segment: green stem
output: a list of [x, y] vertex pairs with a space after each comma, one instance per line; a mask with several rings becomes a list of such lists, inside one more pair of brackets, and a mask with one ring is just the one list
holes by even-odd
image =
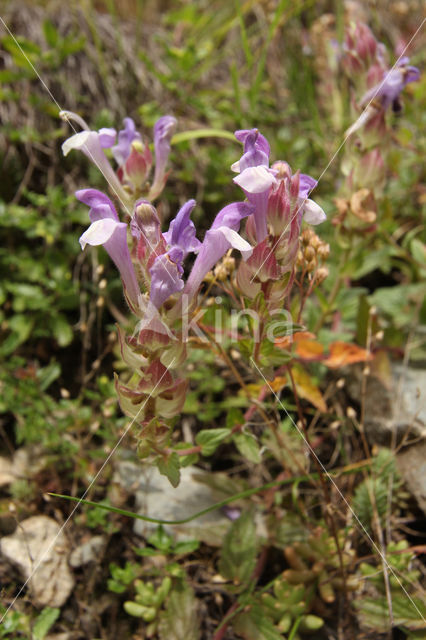
[[350, 255], [350, 249], [346, 249], [343, 253], [338, 267], [339, 273], [334, 283], [327, 302], [327, 308], [321, 312], [321, 314], [314, 328], [314, 333], [318, 332], [322, 326], [325, 320], [331, 311], [334, 304], [339, 293], [345, 277], [341, 275], [341, 272]]
[[[179, 525], [188, 523], [195, 519], [238, 500], [244, 499], [256, 494], [278, 486], [283, 486], [291, 484], [295, 482], [308, 482], [313, 478], [319, 478], [319, 473], [306, 474], [306, 475], [269, 482], [259, 487], [251, 488], [233, 495], [203, 510], [185, 518], [178, 520], [163, 520], [146, 516], [129, 511], [83, 499], [71, 496], [67, 496], [62, 494], [49, 493], [51, 496], [60, 498], [102, 509], [124, 516], [149, 522], [156, 524], [169, 525]], [[329, 476], [345, 475], [356, 472], [365, 467], [370, 465], [372, 461], [363, 461], [361, 464], [351, 465], [342, 469], [328, 472]]]

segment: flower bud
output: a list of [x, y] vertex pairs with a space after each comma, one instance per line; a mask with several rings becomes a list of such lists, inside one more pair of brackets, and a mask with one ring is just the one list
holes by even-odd
[[318, 284], [320, 284], [328, 277], [329, 273], [329, 272], [328, 268], [323, 266], [323, 267], [318, 268], [317, 272], [316, 273], [316, 280]]

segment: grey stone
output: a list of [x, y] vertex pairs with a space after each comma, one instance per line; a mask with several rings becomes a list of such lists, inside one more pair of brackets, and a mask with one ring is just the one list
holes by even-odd
[[69, 564], [74, 568], [81, 567], [97, 560], [105, 545], [106, 541], [105, 536], [101, 535], [94, 536], [89, 540], [79, 546], [71, 552], [69, 559]]
[[28, 583], [33, 601], [36, 606], [61, 607], [69, 596], [74, 586], [74, 579], [67, 563], [69, 548], [68, 542], [59, 525], [52, 519], [46, 516], [34, 516], [20, 522], [14, 533], [1, 539], [0, 544], [0, 552], [9, 562], [17, 567], [21, 574], [23, 581]]
[[[184, 519], [214, 504], [220, 499], [207, 484], [200, 482], [197, 478], [210, 475], [194, 467], [181, 468], [181, 480], [178, 488], [173, 488], [167, 478], [159, 473], [158, 469], [154, 466], [128, 461], [121, 461], [118, 465], [114, 480], [128, 491], [135, 493], [135, 511], [140, 514], [164, 520], [179, 520]], [[175, 535], [176, 540], [187, 540], [196, 537], [210, 544], [220, 544], [226, 531], [230, 524], [230, 520], [219, 510], [214, 510], [186, 524], [181, 525], [165, 526], [166, 531]], [[135, 520], [134, 531], [137, 535], [149, 536], [152, 531], [156, 529], [157, 525], [140, 520]]]
[[426, 515], [426, 441], [423, 441], [413, 446], [408, 447], [399, 452], [396, 457], [397, 466], [398, 470], [404, 479], [410, 492], [414, 495], [420, 508], [421, 508]]
[[17, 480], [24, 479], [28, 479], [33, 475], [45, 467], [46, 456], [38, 445], [33, 447], [20, 447], [15, 453], [12, 459], [6, 457], [0, 456], [0, 487], [9, 485]]
[[[371, 442], [387, 446], [398, 444], [403, 440], [426, 437], [426, 370], [398, 364], [391, 365], [391, 371], [385, 376], [374, 373], [374, 361], [371, 366], [371, 374], [366, 377], [366, 385], [364, 399], [364, 425], [366, 434]], [[362, 387], [363, 367], [354, 366], [341, 373], [345, 379], [345, 389], [351, 400], [357, 405], [361, 405], [363, 398]]]

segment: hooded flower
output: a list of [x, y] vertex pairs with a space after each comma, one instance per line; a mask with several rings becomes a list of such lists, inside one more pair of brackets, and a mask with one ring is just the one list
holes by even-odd
[[409, 57], [402, 57], [392, 69], [384, 71], [382, 80], [376, 84], [364, 94], [360, 102], [360, 107], [366, 107], [354, 124], [346, 131], [346, 135], [349, 136], [369, 122], [380, 113], [384, 113], [391, 105], [395, 112], [400, 110], [399, 96], [407, 84], [419, 80], [420, 76], [420, 72], [418, 68], [408, 65]]
[[120, 130], [118, 134], [118, 144], [112, 147], [112, 151], [114, 158], [119, 166], [123, 165], [128, 158], [131, 152], [133, 142], [136, 141], [142, 143], [142, 137], [140, 133], [136, 131], [135, 123], [132, 118], [128, 117], [123, 119], [124, 129]]
[[172, 247], [179, 247], [184, 253], [184, 257], [190, 252], [198, 252], [201, 245], [201, 243], [196, 237], [196, 231], [194, 223], [190, 219], [191, 213], [196, 204], [195, 200], [192, 199], [185, 203], [177, 214], [175, 219], [171, 221], [168, 232], [164, 233], [163, 236], [168, 245]]
[[266, 219], [268, 194], [272, 185], [276, 183], [275, 176], [275, 172], [269, 168], [269, 160], [270, 148], [266, 138], [259, 133], [257, 129], [241, 130], [235, 132], [236, 138], [244, 144], [244, 153], [240, 160], [231, 166], [234, 171], [239, 172], [238, 176], [234, 178], [234, 182], [242, 188], [248, 200], [254, 207], [253, 215], [256, 229], [257, 240], [260, 242], [267, 236], [267, 224]]
[[[134, 121], [130, 118], [124, 118], [123, 122], [124, 128], [118, 132], [118, 143], [115, 144], [117, 136], [115, 129], [104, 128], [97, 131], [91, 131], [83, 119], [76, 114], [63, 110], [60, 114], [61, 118], [69, 122], [74, 121], [85, 130], [68, 138], [62, 145], [64, 155], [68, 154], [70, 150], [75, 149], [81, 150], [100, 170], [118, 197], [125, 202], [129, 199], [129, 193], [142, 195], [148, 191], [148, 199], [152, 200], [158, 196], [164, 187], [167, 176], [165, 169], [170, 151], [170, 141], [176, 127], [177, 121], [173, 116], [164, 116], [157, 121], [154, 127], [154, 144], [156, 159], [154, 179], [151, 187], [146, 183], [152, 166], [152, 156], [149, 147], [143, 143], [142, 136], [136, 129]], [[113, 169], [103, 149], [112, 148], [113, 155], [118, 165], [117, 174]]]
[[[112, 146], [115, 140], [116, 133], [114, 129], [102, 129], [98, 132], [86, 129], [80, 132], [76, 133], [65, 141], [62, 146], [63, 156], [67, 156], [70, 151], [76, 149], [82, 151], [97, 167], [101, 172], [113, 190], [120, 199], [125, 200], [127, 197], [117, 176], [103, 150]], [[74, 120], [80, 124], [82, 120], [79, 116], [76, 117], [72, 114]], [[66, 114], [65, 119], [70, 120], [71, 118], [69, 112], [60, 112]]]
[[246, 260], [252, 253], [252, 246], [238, 234], [241, 220], [249, 215], [254, 213], [254, 205], [244, 202], [237, 202], [226, 206], [218, 213], [210, 229], [206, 233], [203, 243], [202, 243], [185, 287], [184, 291], [190, 299], [195, 295], [200, 285], [208, 271], [221, 259], [228, 249], [233, 248], [238, 249]]
[[183, 262], [188, 253], [192, 252], [197, 253], [202, 245], [195, 235], [196, 231], [193, 223], [190, 219], [191, 213], [196, 204], [195, 200], [190, 200], [182, 206], [175, 218], [170, 224], [169, 231], [162, 235], [167, 247], [167, 252], [157, 257], [150, 270], [151, 278], [150, 300], [157, 309], [172, 295], [183, 290], [184, 284], [182, 277], [183, 271]]
[[360, 102], [362, 107], [372, 100], [378, 100], [382, 108], [386, 109], [391, 105], [393, 105], [406, 85], [411, 82], [418, 81], [420, 77], [420, 72], [418, 68], [408, 65], [409, 59], [407, 56], [398, 61], [394, 68], [384, 72], [382, 81], [366, 92]]
[[177, 120], [171, 116], [164, 116], [157, 121], [154, 126], [154, 139], [155, 161], [155, 170], [154, 179], [149, 194], [149, 199], [153, 200], [159, 195], [164, 187], [167, 177], [165, 170], [170, 151], [170, 142], [177, 125]]
[[116, 210], [110, 199], [104, 194], [94, 189], [86, 189], [75, 192], [77, 199], [90, 207], [89, 215], [92, 225], [80, 236], [80, 243], [83, 250], [87, 244], [94, 246], [102, 244], [120, 272], [127, 300], [134, 311], [138, 309], [138, 299], [140, 291], [127, 244], [127, 224], [119, 222]]

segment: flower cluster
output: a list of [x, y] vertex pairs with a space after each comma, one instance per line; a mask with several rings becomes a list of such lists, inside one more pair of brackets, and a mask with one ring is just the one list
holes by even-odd
[[[243, 258], [236, 272], [236, 285], [243, 296], [254, 297], [261, 289], [268, 304], [283, 304], [283, 297], [291, 283], [298, 253], [302, 219], [316, 225], [326, 219], [323, 210], [307, 196], [317, 183], [311, 176], [292, 172], [287, 162], [278, 162], [269, 167], [270, 146], [257, 129], [237, 131], [236, 137], [243, 145], [243, 156], [231, 168], [239, 174], [233, 180], [242, 190], [246, 199], [229, 204], [220, 210], [201, 242], [191, 217], [196, 201], [185, 202], [170, 223], [167, 231], [162, 232], [160, 219], [153, 201], [164, 186], [167, 176], [166, 167], [175, 120], [170, 116], [161, 117], [154, 128], [155, 172], [152, 184], [147, 183], [152, 163], [151, 152], [130, 118], [124, 119], [124, 128], [117, 135], [114, 129], [90, 130], [76, 114], [66, 113], [62, 116], [81, 125], [85, 129], [67, 140], [62, 147], [66, 155], [71, 149], [80, 149], [100, 168], [130, 219], [129, 223], [121, 221], [112, 199], [98, 190], [89, 188], [77, 191], [76, 198], [89, 207], [90, 226], [80, 237], [81, 247], [103, 245], [120, 273], [126, 300], [137, 320], [133, 335], [127, 336], [120, 328], [119, 339], [123, 360], [134, 373], [126, 384], [117, 379], [116, 387], [123, 411], [141, 426], [140, 436], [144, 455], [154, 444], [157, 449], [168, 437], [171, 419], [181, 411], [186, 393], [186, 380], [179, 375], [179, 368], [185, 359], [187, 345], [183, 333], [183, 314], [193, 311], [202, 282], [212, 270], [219, 273], [223, 258], [230, 261], [229, 250], [237, 249]], [[119, 168], [114, 172], [106, 153], [108, 148]], [[185, 260], [192, 255], [192, 267], [185, 279]], [[246, 239], [239, 234], [242, 220], [246, 220]]]
[[248, 219], [246, 228], [249, 239], [254, 243], [253, 253], [245, 263], [241, 263], [237, 272], [237, 283], [242, 293], [252, 299], [262, 290], [267, 302], [274, 305], [285, 295], [291, 285], [299, 243], [302, 220], [315, 225], [325, 221], [325, 214], [321, 207], [307, 196], [318, 184], [312, 177], [297, 172], [293, 175], [290, 167], [286, 162], [280, 161], [269, 167], [269, 146], [266, 140], [257, 130], [236, 131], [236, 136], [244, 145], [244, 154], [240, 160], [231, 167], [240, 174], [233, 181], [241, 187], [249, 202], [255, 207], [253, 215]]
[[386, 47], [377, 41], [368, 26], [362, 23], [353, 23], [346, 31], [342, 54], [342, 64], [356, 85], [357, 75], [359, 80], [363, 83], [366, 89], [359, 101], [359, 107], [364, 110], [356, 121], [345, 133], [349, 136], [367, 125], [383, 131], [385, 113], [390, 106], [394, 112], [399, 112], [401, 108], [400, 95], [407, 84], [419, 80], [420, 74], [419, 69], [409, 64], [409, 57], [400, 57], [396, 63], [390, 69], [386, 59]]
[[[66, 140], [62, 147], [65, 156], [73, 149], [81, 150], [98, 168], [102, 173], [117, 197], [125, 204], [131, 199], [140, 196], [144, 196], [151, 200], [157, 198], [163, 189], [167, 178], [166, 171], [167, 162], [170, 151], [170, 141], [176, 127], [176, 119], [171, 116], [165, 116], [157, 121], [154, 128], [155, 169], [152, 184], [148, 182], [153, 160], [149, 146], [144, 143], [141, 135], [136, 129], [134, 121], [130, 118], [125, 118], [123, 122], [124, 128], [117, 133], [114, 128], [103, 128], [98, 131], [91, 131], [85, 121], [78, 115], [68, 111], [61, 111], [60, 117], [71, 124], [75, 122], [84, 130], [77, 133]], [[117, 172], [113, 169], [106, 154], [104, 149], [110, 149], [117, 165]]]
[[409, 57], [400, 57], [394, 65], [390, 67], [385, 45], [377, 41], [369, 27], [361, 22], [351, 22], [346, 29], [344, 42], [339, 51], [339, 60], [342, 67], [349, 77], [353, 93], [350, 107], [355, 121], [346, 131], [346, 142], [342, 170], [346, 178], [335, 201], [338, 214], [331, 221], [338, 229], [343, 244], [350, 244], [346, 235], [372, 233], [376, 230], [378, 204], [382, 196], [386, 177], [387, 154], [392, 138], [389, 134], [387, 123], [387, 115], [390, 110], [397, 114], [401, 109], [401, 93], [408, 84], [419, 80], [420, 72], [416, 67], [409, 65]]

